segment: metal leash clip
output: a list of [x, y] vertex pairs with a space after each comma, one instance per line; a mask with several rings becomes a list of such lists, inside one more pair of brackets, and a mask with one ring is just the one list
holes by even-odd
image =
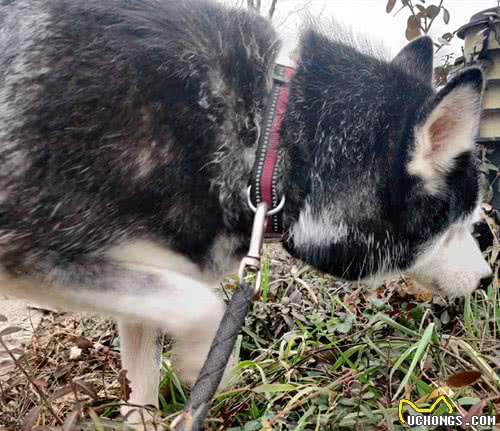
[[241, 260], [238, 272], [238, 283], [242, 283], [247, 272], [253, 272], [256, 276], [254, 290], [254, 299], [259, 297], [262, 278], [261, 275], [261, 269], [262, 251], [264, 235], [268, 215], [266, 203], [262, 202], [257, 205], [255, 212], [248, 254]]
[[[260, 203], [256, 205], [249, 248], [247, 255], [241, 261], [238, 272], [238, 286], [229, 303], [202, 369], [196, 382], [192, 389], [190, 397], [183, 412], [172, 423], [169, 429], [177, 431], [199, 431], [207, 414], [210, 401], [215, 394], [223, 375], [225, 366], [231, 354], [237, 336], [242, 327], [253, 297], [255, 299], [259, 297], [262, 278], [261, 273], [264, 234], [268, 217], [274, 211], [279, 211], [283, 208], [284, 198], [278, 207], [269, 211], [266, 203]], [[247, 273], [254, 273], [256, 277], [253, 290], [243, 279]]]

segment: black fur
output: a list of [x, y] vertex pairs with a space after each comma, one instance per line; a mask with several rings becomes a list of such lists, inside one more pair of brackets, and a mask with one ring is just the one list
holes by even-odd
[[[132, 238], [150, 238], [182, 254], [202, 267], [211, 264], [210, 250], [217, 236], [233, 236], [237, 245], [227, 253], [239, 257], [247, 244], [251, 215], [245, 203], [246, 187], [253, 163], [258, 127], [279, 43], [269, 22], [252, 13], [227, 9], [207, 0], [52, 0], [2, 2], [0, 17], [3, 31], [0, 36], [0, 117], [1, 141], [0, 262], [10, 272], [20, 274], [43, 271], [52, 265], [62, 268], [89, 258], [98, 259], [111, 247]], [[413, 130], [437, 100], [429, 78], [432, 67], [430, 40], [421, 38], [392, 63], [362, 53], [353, 47], [310, 30], [302, 38], [300, 63], [291, 86], [291, 96], [283, 125], [280, 164], [285, 199], [286, 246], [291, 253], [327, 272], [354, 279], [376, 272], [409, 269], [424, 246], [453, 223], [471, 212], [478, 200], [478, 172], [471, 151], [461, 155], [453, 170], [447, 174], [447, 192], [433, 196], [424, 189], [421, 179], [409, 175], [406, 168], [414, 141]], [[332, 225], [345, 224], [347, 235], [329, 244], [296, 248], [292, 231], [307, 203], [315, 214], [332, 208]], [[465, 79], [481, 85], [479, 71], [457, 78], [452, 87]]]
[[[472, 213], [478, 201], [479, 175], [474, 155], [470, 151], [462, 154], [452, 170], [446, 174], [447, 191], [443, 194], [431, 195], [424, 189], [422, 180], [408, 174], [407, 166], [413, 150], [415, 126], [423, 121], [437, 103], [458, 85], [468, 82], [480, 93], [482, 86], [481, 72], [475, 69], [467, 71], [436, 96], [431, 83], [432, 57], [432, 42], [427, 37], [409, 45], [409, 59], [400, 54], [391, 64], [360, 52], [353, 47], [332, 40], [311, 31], [302, 40], [301, 61], [292, 87], [290, 107], [282, 129], [283, 140], [290, 162], [287, 190], [286, 214], [288, 226], [297, 221], [306, 201], [310, 203], [313, 212], [318, 213], [328, 204], [335, 212], [335, 223], [345, 223], [348, 227], [344, 239], [328, 245], [296, 249], [292, 235], [286, 244], [289, 251], [327, 272], [351, 279], [356, 279], [375, 273], [409, 269], [423, 248], [452, 224]], [[401, 65], [413, 63], [413, 68], [405, 70]], [[422, 74], [414, 69], [424, 62]], [[413, 61], [427, 57], [427, 61]]]
[[[13, 148], [0, 148], [0, 164], [4, 173], [0, 182], [9, 197], [1, 203], [0, 231], [8, 233], [9, 239], [1, 248], [2, 260], [12, 268], [28, 270], [39, 258], [63, 265], [91, 253], [99, 253], [112, 245], [133, 237], [153, 237], [203, 266], [215, 236], [229, 230], [233, 233], [248, 233], [250, 212], [242, 204], [234, 186], [228, 187], [228, 180], [246, 185], [252, 162], [238, 166], [229, 173], [242, 176], [234, 180], [228, 177], [229, 163], [217, 162], [217, 158], [241, 156], [245, 148], [253, 147], [256, 137], [256, 126], [268, 86], [269, 73], [278, 45], [273, 30], [263, 18], [253, 14], [225, 9], [208, 1], [91, 0], [87, 1], [58, 0], [29, 3], [19, 1], [0, 8], [0, 15], [9, 31], [1, 40], [0, 62], [7, 101], [23, 121], [9, 130], [8, 138]], [[28, 12], [39, 18], [32, 35], [18, 35], [16, 27], [19, 15]], [[15, 73], [12, 63], [23, 56], [27, 58], [26, 71], [18, 75], [14, 86], [5, 82]], [[14, 154], [21, 164], [22, 174], [13, 179], [8, 168]], [[28, 52], [30, 42], [37, 48], [34, 52]]]

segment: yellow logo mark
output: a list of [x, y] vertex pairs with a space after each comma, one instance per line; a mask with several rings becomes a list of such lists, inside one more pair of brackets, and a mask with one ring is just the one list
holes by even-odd
[[453, 406], [444, 395], [440, 395], [434, 402], [430, 407], [425, 407], [421, 408], [417, 406], [410, 400], [403, 399], [399, 401], [399, 406], [398, 410], [399, 418], [402, 424], [406, 423], [403, 416], [403, 405], [406, 404], [410, 406], [415, 412], [420, 413], [427, 413], [425, 414], [431, 413], [436, 409], [438, 405], [442, 402], [446, 405], [449, 414], [453, 413]]

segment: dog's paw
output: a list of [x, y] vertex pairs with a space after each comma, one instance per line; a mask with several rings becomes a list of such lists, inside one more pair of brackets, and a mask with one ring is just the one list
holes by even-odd
[[[190, 386], [193, 386], [197, 379], [200, 371], [204, 363], [208, 353], [210, 345], [200, 344], [179, 343], [174, 347], [173, 354], [173, 366], [180, 380], [184, 383]], [[228, 387], [235, 373], [234, 372], [235, 361], [232, 354], [227, 365], [222, 379], [218, 389], [221, 390]]]
[[150, 431], [157, 430], [158, 426], [154, 423], [155, 421], [152, 413], [146, 409], [140, 409], [133, 406], [125, 405], [121, 407], [121, 414], [125, 419], [127, 425], [127, 429], [135, 431]]

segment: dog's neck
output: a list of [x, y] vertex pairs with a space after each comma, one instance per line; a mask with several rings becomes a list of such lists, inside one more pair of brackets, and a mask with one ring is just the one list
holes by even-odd
[[277, 64], [274, 69], [272, 87], [267, 99], [263, 117], [260, 128], [260, 134], [257, 147], [252, 175], [250, 179], [249, 196], [249, 205], [255, 212], [257, 204], [266, 203], [269, 214], [266, 231], [266, 237], [280, 237], [283, 232], [283, 222], [282, 211], [285, 201], [284, 193], [281, 180], [283, 159], [279, 156], [282, 149], [280, 133], [282, 122], [286, 112], [290, 92], [289, 83], [295, 73], [295, 69]]
[[[219, 200], [222, 206], [223, 215], [226, 227], [231, 232], [248, 237], [252, 226], [253, 212], [248, 203], [248, 195], [249, 185], [253, 184], [251, 198], [251, 202], [255, 205], [263, 200], [261, 190], [256, 191], [261, 184], [261, 173], [258, 168], [259, 155], [262, 151], [262, 145], [265, 145], [265, 150], [269, 150], [270, 139], [265, 140], [265, 121], [276, 117], [276, 109], [270, 104], [272, 91], [282, 85], [289, 86], [278, 74], [277, 80], [271, 88], [264, 104], [264, 109], [254, 116], [255, 128], [259, 131], [253, 144], [242, 141], [225, 146], [220, 162], [216, 164], [218, 173], [214, 179], [219, 191]], [[267, 132], [273, 131], [278, 140], [272, 143], [276, 146], [274, 159], [268, 163], [273, 176], [267, 179], [274, 191], [275, 200], [279, 203], [285, 194], [287, 179], [287, 162], [286, 149], [281, 138], [282, 134], [278, 123]], [[279, 227], [276, 231], [283, 232], [286, 228], [283, 223], [285, 218], [280, 213]], [[268, 207], [275, 207], [276, 203], [268, 202]], [[285, 118], [285, 109], [282, 109], [281, 116]], [[291, 80], [291, 75], [287, 74], [286, 81]], [[286, 100], [283, 108], [287, 108]], [[249, 118], [254, 118], [249, 112]], [[267, 222], [272, 223], [273, 219]]]

